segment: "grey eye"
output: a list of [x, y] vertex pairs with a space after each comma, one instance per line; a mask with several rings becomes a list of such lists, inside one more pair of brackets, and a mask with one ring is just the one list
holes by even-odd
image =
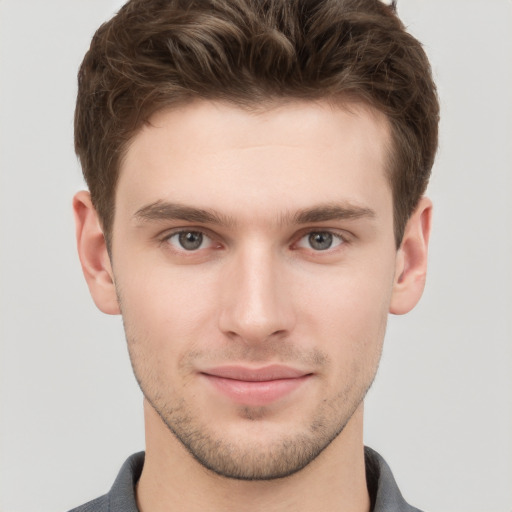
[[179, 243], [182, 248], [189, 251], [195, 250], [200, 248], [203, 242], [203, 235], [201, 232], [193, 231], [185, 231], [177, 234]]
[[179, 253], [201, 251], [214, 248], [218, 246], [211, 237], [201, 231], [191, 230], [180, 230], [170, 235], [165, 238], [165, 243], [169, 244], [173, 249], [175, 251]]
[[308, 241], [310, 246], [314, 249], [320, 251], [330, 249], [333, 243], [333, 237], [332, 233], [326, 232], [313, 232], [308, 235]]
[[345, 242], [344, 238], [339, 234], [329, 231], [313, 231], [308, 233], [297, 242], [296, 247], [317, 251], [326, 251], [337, 247]]

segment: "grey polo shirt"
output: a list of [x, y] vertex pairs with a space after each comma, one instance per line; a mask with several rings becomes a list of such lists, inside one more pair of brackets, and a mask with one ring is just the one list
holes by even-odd
[[[402, 496], [389, 467], [382, 457], [371, 448], [365, 447], [365, 458], [367, 483], [372, 505], [371, 512], [422, 512], [407, 504]], [[135, 486], [140, 476], [144, 462], [144, 452], [134, 454], [128, 458], [122, 467], [109, 493], [70, 511], [71, 512], [139, 512], [135, 501]]]

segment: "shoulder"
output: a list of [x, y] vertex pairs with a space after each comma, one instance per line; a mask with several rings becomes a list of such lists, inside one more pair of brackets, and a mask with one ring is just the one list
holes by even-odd
[[108, 512], [108, 495], [104, 495], [91, 501], [73, 509], [68, 512]]
[[128, 458], [123, 465], [112, 487], [108, 493], [69, 511], [70, 512], [138, 512], [135, 494], [135, 486], [141, 474], [144, 462], [144, 451], [133, 455]]

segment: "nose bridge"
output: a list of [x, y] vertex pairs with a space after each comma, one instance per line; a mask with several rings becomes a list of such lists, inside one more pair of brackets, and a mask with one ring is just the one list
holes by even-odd
[[253, 240], [236, 251], [229, 263], [228, 276], [223, 285], [223, 305], [220, 318], [220, 329], [231, 336], [236, 336], [247, 342], [259, 342], [267, 340], [270, 336], [285, 335], [292, 328], [293, 316], [291, 309], [291, 299], [285, 288], [282, 264], [278, 254], [270, 247], [260, 240]]

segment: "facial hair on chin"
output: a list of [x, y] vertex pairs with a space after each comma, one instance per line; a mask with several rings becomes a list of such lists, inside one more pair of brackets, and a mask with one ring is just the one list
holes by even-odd
[[[201, 466], [220, 476], [240, 480], [270, 480], [287, 477], [301, 470], [317, 458], [340, 434], [362, 401], [374, 378], [354, 396], [353, 383], [329, 400], [325, 401], [307, 426], [300, 431], [292, 433], [283, 433], [279, 438], [263, 444], [254, 439], [246, 439], [238, 443], [222, 436], [222, 432], [218, 434], [193, 414], [192, 409], [183, 398], [175, 404], [169, 404], [169, 398], [158, 392], [158, 383], [147, 376], [142, 368], [137, 368], [136, 357], [130, 349], [130, 355], [136, 378], [146, 399], [171, 433]], [[268, 414], [265, 407], [240, 407], [239, 416], [246, 421], [260, 421]], [[315, 353], [315, 360], [326, 359]]]

